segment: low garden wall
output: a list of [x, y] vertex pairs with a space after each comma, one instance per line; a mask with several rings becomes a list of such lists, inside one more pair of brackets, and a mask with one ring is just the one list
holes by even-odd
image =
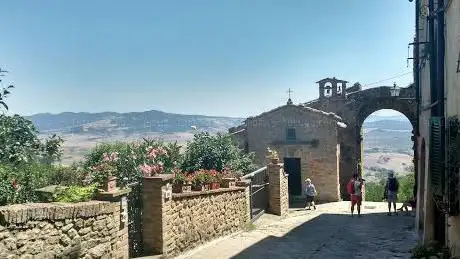
[[0, 207], [0, 258], [128, 258], [128, 235], [127, 224], [121, 220], [121, 209], [120, 200], [114, 194], [105, 197], [113, 201], [93, 201], [77, 203], [30, 203], [4, 206]]
[[172, 193], [170, 182], [171, 178], [167, 176], [144, 177], [143, 206], [143, 233], [144, 251], [150, 254], [162, 254], [166, 256], [172, 256], [219, 237], [227, 235], [243, 229], [250, 220], [249, 187], [242, 186], [198, 192], [182, 193]]

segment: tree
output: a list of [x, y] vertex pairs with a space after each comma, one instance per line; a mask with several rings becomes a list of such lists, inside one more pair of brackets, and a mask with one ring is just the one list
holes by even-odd
[[[5, 100], [10, 94], [10, 90], [15, 87], [12, 85], [8, 85], [5, 89], [5, 87], [2, 87], [0, 90], [0, 105], [6, 110], [8, 110], [8, 107]], [[2, 83], [2, 81], [1, 77], [4, 76], [5, 73], [7, 73], [7, 71], [3, 70], [0, 68], [0, 83]]]
[[253, 154], [246, 154], [243, 150], [239, 148], [233, 137], [229, 134], [223, 134], [211, 135], [206, 132], [195, 133], [193, 140], [188, 143], [184, 154], [184, 158], [181, 166], [184, 171], [191, 172], [202, 169], [222, 171], [226, 167], [230, 167], [234, 172], [248, 173], [256, 169], [256, 168], [253, 162]]

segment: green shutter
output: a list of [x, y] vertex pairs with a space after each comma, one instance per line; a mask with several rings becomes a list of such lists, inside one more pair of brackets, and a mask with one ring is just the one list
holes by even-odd
[[443, 141], [444, 137], [444, 119], [441, 117], [432, 117], [431, 120], [430, 148], [430, 164], [431, 184], [432, 190], [434, 195], [441, 196], [443, 195], [444, 188], [444, 174], [445, 170], [444, 165], [444, 145]]
[[449, 211], [449, 215], [454, 216], [459, 215], [460, 204], [459, 203], [459, 125], [460, 127], [459, 121], [457, 117], [452, 117], [448, 119], [447, 139], [448, 151], [448, 167], [447, 165], [448, 173], [448, 186], [447, 184], [448, 191]]

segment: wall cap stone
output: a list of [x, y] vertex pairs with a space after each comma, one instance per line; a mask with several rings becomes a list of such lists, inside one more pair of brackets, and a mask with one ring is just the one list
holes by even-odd
[[164, 182], [171, 181], [174, 177], [174, 175], [172, 174], [159, 174], [159, 175], [147, 177], [143, 177], [144, 181], [160, 181]]
[[108, 200], [129, 194], [131, 192], [131, 188], [118, 188], [110, 192], [100, 192], [96, 195], [96, 199], [101, 200]]
[[27, 221], [42, 220], [49, 220], [51, 221], [68, 219], [81, 218], [79, 217], [86, 218], [100, 215], [113, 213], [113, 206], [111, 206], [110, 202], [104, 201], [88, 201], [90, 202], [70, 203], [55, 202], [49, 203], [33, 203], [17, 204], [4, 206], [0, 206], [0, 224], [4, 225], [9, 224], [17, 224], [26, 223]]
[[213, 190], [204, 191], [200, 192], [199, 191], [195, 191], [184, 193], [173, 193], [172, 195], [173, 199], [178, 199], [186, 197], [200, 196], [205, 195], [212, 195], [219, 194], [227, 192], [232, 192], [245, 191], [245, 188], [243, 187], [233, 187], [229, 188], [221, 188]]

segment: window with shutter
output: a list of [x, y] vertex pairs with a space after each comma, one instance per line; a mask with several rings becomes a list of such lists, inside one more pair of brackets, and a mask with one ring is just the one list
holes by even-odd
[[286, 142], [295, 142], [296, 140], [296, 132], [295, 128], [288, 128], [286, 132]]
[[430, 165], [431, 187], [434, 195], [439, 196], [443, 196], [444, 186], [444, 149], [444, 142], [443, 144], [444, 136], [444, 121], [442, 117], [432, 117], [431, 120], [430, 148], [430, 159], [429, 163]]
[[450, 117], [448, 120], [447, 138], [448, 152], [448, 167], [447, 165], [448, 173], [448, 186], [447, 184], [448, 191], [449, 211], [449, 215], [456, 216], [460, 214], [459, 191], [459, 170], [460, 166], [459, 159], [459, 131], [460, 125], [459, 121], [457, 117]]

